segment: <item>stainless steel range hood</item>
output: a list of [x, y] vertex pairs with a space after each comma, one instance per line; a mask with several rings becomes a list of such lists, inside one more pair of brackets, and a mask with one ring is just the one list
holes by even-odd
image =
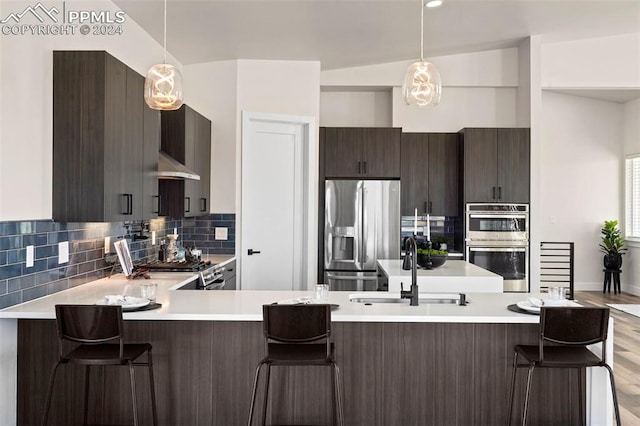
[[188, 168], [184, 165], [167, 154], [163, 151], [159, 151], [158, 174], [158, 179], [175, 179], [196, 180], [200, 180], [200, 176], [196, 173]]

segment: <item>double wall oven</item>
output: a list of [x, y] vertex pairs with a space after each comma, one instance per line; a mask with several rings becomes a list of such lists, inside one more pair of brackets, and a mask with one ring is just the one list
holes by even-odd
[[465, 247], [467, 261], [502, 276], [504, 281], [504, 292], [527, 292], [529, 288], [529, 204], [521, 204], [471, 203], [466, 205], [465, 224]]

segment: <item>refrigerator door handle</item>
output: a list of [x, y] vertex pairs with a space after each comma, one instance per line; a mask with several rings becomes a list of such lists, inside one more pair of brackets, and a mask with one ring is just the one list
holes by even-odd
[[361, 189], [362, 193], [362, 224], [363, 222], [362, 231], [362, 239], [361, 264], [361, 268], [364, 269], [367, 260], [368, 236], [368, 209], [366, 208], [367, 204], [367, 191], [365, 186], [363, 185]]
[[363, 206], [362, 197], [362, 181], [358, 181], [355, 198], [355, 219], [354, 242], [354, 261], [356, 270], [361, 270], [363, 265], [362, 264], [362, 251], [363, 247], [362, 240], [363, 231], [362, 226]]

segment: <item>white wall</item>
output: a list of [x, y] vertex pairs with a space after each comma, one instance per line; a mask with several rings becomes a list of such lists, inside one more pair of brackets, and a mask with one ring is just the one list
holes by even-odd
[[[321, 96], [321, 125], [326, 125], [361, 126], [359, 125], [401, 127], [407, 132], [456, 132], [465, 127], [512, 127], [516, 125], [518, 73], [518, 48], [504, 49], [428, 58], [439, 70], [443, 83], [443, 97], [437, 108], [417, 108], [407, 106], [402, 99], [401, 91], [404, 75], [411, 61], [404, 61], [325, 71], [321, 72], [321, 84], [324, 89]], [[387, 109], [387, 98], [375, 95], [379, 87], [391, 90], [390, 124], [383, 124], [386, 120], [378, 116]], [[363, 105], [364, 101], [380, 103], [374, 107]]]
[[[624, 155], [640, 153], [640, 98], [623, 105], [623, 129]], [[628, 250], [623, 260], [625, 273], [623, 273], [622, 278], [623, 288], [628, 291], [640, 295], [640, 259], [640, 243], [636, 242], [628, 242]]]
[[465, 127], [516, 127], [516, 104], [517, 92], [516, 88], [469, 87], [443, 87], [441, 102], [435, 107], [418, 108], [407, 106], [402, 99], [402, 87], [393, 87], [393, 116], [392, 123], [393, 127], [401, 127], [406, 132], [456, 132]]
[[585, 290], [602, 290], [602, 255], [597, 251], [600, 240], [600, 228], [605, 220], [622, 219], [622, 196], [623, 108], [621, 104], [544, 91], [542, 95], [541, 136], [539, 182], [540, 186], [540, 237], [542, 241], [573, 241], [575, 245], [575, 288]]
[[392, 127], [392, 95], [391, 90], [353, 91], [332, 91], [322, 91], [320, 94], [320, 126], [329, 127]]
[[532, 72], [539, 67], [539, 63], [532, 63], [532, 46], [534, 49], [534, 54], [537, 46], [534, 39], [533, 47], [531, 38], [526, 39], [518, 45], [518, 77], [517, 100], [517, 127], [531, 127], [531, 82]]
[[[454, 86], [461, 87], [516, 87], [518, 80], [517, 68], [518, 58], [518, 48], [508, 48], [481, 52], [426, 58], [438, 68], [442, 78], [443, 86], [448, 87]], [[373, 65], [322, 71], [320, 84], [324, 87], [383, 87], [402, 86], [403, 81], [406, 70], [413, 61], [400, 61]]]
[[[530, 290], [538, 293], [540, 285], [540, 242], [542, 241], [540, 232], [541, 228], [541, 198], [540, 177], [543, 172], [541, 153], [541, 147], [543, 139], [541, 133], [542, 123], [541, 57], [541, 36], [531, 36], [527, 42], [521, 43], [519, 67], [526, 67], [526, 70], [519, 69], [519, 74], [524, 79], [518, 89], [518, 125], [523, 126], [528, 121], [530, 125], [530, 168], [531, 172], [530, 191], [530, 232], [529, 236], [530, 258]], [[525, 98], [529, 98], [528, 117], [525, 111], [526, 107], [522, 103]]]
[[544, 88], [588, 88], [592, 87], [605, 88], [640, 88], [640, 33], [624, 35], [544, 44], [542, 52], [543, 73], [542, 84]]
[[189, 104], [212, 121], [211, 178], [211, 194], [210, 213], [236, 213], [235, 198], [236, 178], [237, 86], [237, 61], [233, 60], [185, 66], [183, 75], [185, 83], [185, 95]]
[[[14, 220], [51, 219], [52, 208], [52, 50], [105, 50], [144, 76], [148, 68], [163, 59], [162, 46], [157, 43], [133, 21], [128, 18], [122, 26], [124, 34], [107, 36], [77, 34], [73, 35], [0, 35], [0, 112], [1, 116], [0, 137], [0, 221]], [[112, 2], [96, 0], [89, 2], [66, 1], [66, 10], [119, 11]], [[20, 12], [35, 2], [3, 0], [0, 4], [0, 16], [4, 17], [12, 12]], [[179, 63], [169, 56], [168, 61], [180, 68]]]

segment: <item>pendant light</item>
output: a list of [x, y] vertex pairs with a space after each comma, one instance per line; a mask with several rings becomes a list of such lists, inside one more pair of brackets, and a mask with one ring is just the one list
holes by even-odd
[[[430, 105], [435, 106], [439, 103], [441, 98], [442, 84], [440, 74], [435, 66], [431, 63], [424, 60], [423, 48], [424, 42], [424, 9], [425, 5], [424, 0], [421, 0], [421, 55], [420, 60], [410, 65], [405, 74], [402, 93], [405, 103], [411, 106], [413, 105], [421, 107]], [[430, 2], [425, 6], [432, 7], [439, 6], [442, 2]]]
[[164, 55], [163, 63], [154, 65], [149, 69], [145, 80], [144, 93], [144, 97], [145, 101], [150, 108], [157, 110], [177, 110], [183, 105], [183, 91], [182, 76], [179, 70], [172, 65], [166, 63], [166, 38], [167, 16], [167, 0], [164, 0], [164, 37], [163, 41]]

